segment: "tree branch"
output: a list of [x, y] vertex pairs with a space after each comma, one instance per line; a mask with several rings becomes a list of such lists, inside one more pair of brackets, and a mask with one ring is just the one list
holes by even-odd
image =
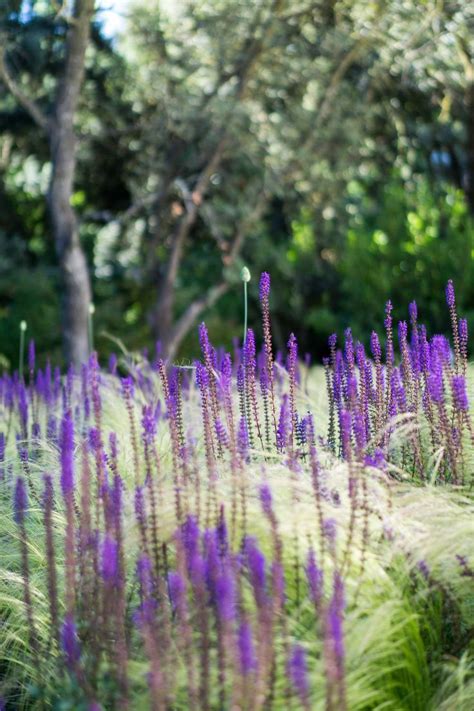
[[[209, 288], [203, 296], [191, 303], [175, 324], [173, 328], [168, 350], [168, 359], [173, 359], [180, 344], [200, 315], [206, 310], [214, 305], [226, 293], [230, 290], [232, 283], [227, 280], [224, 273], [221, 282]], [[233, 265], [239, 256], [250, 227], [262, 214], [268, 199], [266, 194], [262, 191], [255, 207], [241, 222], [236, 231], [229, 254], [223, 256], [223, 264], [227, 269]]]
[[47, 117], [33, 100], [28, 97], [18, 85], [10, 73], [6, 65], [5, 58], [5, 54], [2, 50], [0, 53], [0, 77], [11, 94], [22, 107], [30, 116], [37, 126], [46, 132], [49, 132], [49, 121]]

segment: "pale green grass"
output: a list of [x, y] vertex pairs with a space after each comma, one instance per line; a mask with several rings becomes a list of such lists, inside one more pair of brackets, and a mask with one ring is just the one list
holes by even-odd
[[[425, 711], [471, 711], [474, 707], [474, 650], [466, 637], [474, 619], [474, 580], [462, 577], [455, 555], [474, 556], [474, 503], [469, 491], [454, 491], [447, 487], [388, 482], [382, 473], [372, 469], [365, 472], [371, 514], [364, 572], [361, 577], [362, 543], [362, 520], [356, 522], [353, 552], [346, 582], [347, 610], [345, 625], [347, 656], [347, 689], [350, 710]], [[323, 711], [325, 685], [320, 643], [307, 600], [302, 600], [297, 610], [292, 572], [295, 555], [304, 561], [310, 542], [318, 553], [320, 535], [308, 463], [303, 461], [298, 475], [291, 475], [282, 456], [263, 457], [246, 467], [245, 486], [248, 499], [248, 533], [258, 536], [266, 553], [271, 551], [271, 542], [258, 499], [258, 486], [265, 480], [272, 489], [288, 577], [288, 615], [290, 636], [304, 645], [309, 655], [312, 692], [312, 709]], [[0, 495], [0, 668], [4, 677], [0, 682], [0, 694], [14, 683], [18, 692], [17, 709], [42, 708], [41, 701], [27, 700], [26, 687], [39, 678], [27, 650], [17, 532], [11, 517], [11, 492], [4, 488]], [[103, 395], [105, 432], [116, 431], [120, 447], [119, 468], [129, 487], [125, 499], [126, 556], [130, 575], [137, 555], [138, 537], [134, 520], [132, 487], [135, 476], [127, 413], [115, 386], [109, 381]], [[28, 524], [35, 620], [41, 639], [48, 640], [49, 626], [45, 588], [45, 563], [40, 510], [32, 501]], [[339, 552], [344, 546], [350, 513], [347, 486], [347, 466], [326, 454], [320, 454], [326, 488], [340, 492], [340, 505], [323, 500], [324, 516], [337, 520]], [[170, 442], [166, 423], [161, 421], [157, 441], [162, 462], [165, 499], [160, 506], [159, 526], [162, 537], [170, 541], [175, 525], [170, 467]], [[309, 395], [299, 392], [299, 409], [314, 411], [317, 434], [326, 434], [327, 411], [323, 370], [314, 368], [308, 380]], [[138, 710], [150, 708], [144, 678], [147, 666], [138, 653], [130, 665], [135, 682], [133, 708]], [[30, 467], [39, 491], [41, 474], [45, 471], [55, 473], [58, 482], [58, 449], [43, 444], [38, 458]], [[219, 464], [217, 493], [229, 516], [232, 485], [226, 461]], [[195, 391], [185, 405], [185, 430], [201, 432], [201, 416]], [[52, 658], [39, 673], [52, 689], [63, 682], [54, 678]], [[202, 441], [197, 440], [196, 449], [201, 479], [206, 480]], [[16, 475], [22, 470], [10, 442], [7, 459]], [[420, 561], [426, 562], [432, 574], [426, 582], [416, 568]], [[450, 615], [456, 618], [460, 636], [458, 640], [450, 638]], [[55, 523], [59, 537], [64, 525], [59, 497]], [[140, 430], [140, 404], [137, 400], [135, 415], [138, 434]], [[190, 510], [195, 509], [195, 493], [188, 491]], [[323, 563], [329, 574], [333, 561], [328, 555]], [[273, 708], [286, 709], [278, 694]], [[409, 430], [400, 428], [397, 435], [402, 440]], [[283, 675], [277, 679], [277, 690], [283, 686]], [[178, 697], [175, 709], [186, 709]], [[58, 549], [58, 561], [61, 570], [62, 551]], [[76, 470], [80, 470], [79, 451]]]

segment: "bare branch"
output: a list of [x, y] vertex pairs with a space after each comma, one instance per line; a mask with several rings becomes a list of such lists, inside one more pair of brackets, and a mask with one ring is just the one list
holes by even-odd
[[[208, 290], [202, 297], [192, 302], [173, 327], [168, 349], [168, 357], [172, 360], [180, 344], [200, 315], [206, 310], [216, 304], [221, 297], [230, 290], [232, 284], [225, 277], [224, 271], [222, 281]], [[253, 210], [242, 219], [235, 233], [229, 253], [223, 257], [223, 264], [227, 269], [233, 265], [239, 256], [249, 229], [259, 218], [262, 214], [268, 199], [266, 194], [262, 191]]]
[[49, 129], [49, 122], [47, 117], [33, 100], [26, 95], [16, 82], [10, 73], [6, 65], [4, 52], [0, 52], [0, 77], [11, 94], [39, 127], [47, 133]]

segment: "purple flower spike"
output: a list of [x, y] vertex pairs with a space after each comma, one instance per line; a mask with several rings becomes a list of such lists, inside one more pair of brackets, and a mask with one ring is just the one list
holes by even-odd
[[340, 414], [340, 424], [342, 447], [342, 452], [344, 459], [348, 459], [350, 457], [351, 447], [351, 413], [346, 410], [342, 410]]
[[469, 404], [466, 389], [466, 382], [464, 376], [460, 375], [453, 375], [451, 383], [453, 396], [453, 400], [455, 407], [458, 411], [465, 412], [469, 411]]
[[272, 513], [272, 496], [270, 488], [267, 483], [260, 486], [259, 494], [260, 500], [264, 513], [269, 517]]
[[344, 659], [343, 617], [344, 608], [345, 604], [344, 599], [344, 588], [341, 576], [336, 572], [334, 576], [333, 589], [333, 595], [330, 602], [328, 613], [328, 631], [334, 652], [335, 657], [338, 667], [341, 667]]
[[174, 610], [178, 610], [181, 608], [185, 598], [186, 588], [185, 582], [182, 576], [176, 572], [170, 572], [168, 576], [168, 581], [170, 600]]
[[101, 572], [104, 581], [109, 584], [116, 585], [118, 581], [119, 571], [119, 554], [117, 542], [107, 535], [103, 543], [102, 549]]
[[238, 435], [238, 450], [240, 455], [244, 460], [248, 460], [249, 450], [249, 437], [247, 425], [245, 419], [241, 418], [239, 422]]
[[19, 477], [17, 480], [15, 488], [13, 504], [14, 514], [14, 519], [16, 523], [20, 525], [23, 524], [25, 516], [25, 512], [28, 505], [28, 500], [25, 482], [23, 478]]
[[74, 468], [73, 461], [74, 439], [74, 430], [73, 423], [70, 411], [68, 411], [63, 418], [61, 425], [61, 441], [60, 445], [61, 471], [61, 486], [63, 494], [66, 497], [72, 493], [74, 488]]
[[236, 608], [236, 588], [235, 583], [231, 569], [229, 568], [217, 577], [215, 584], [216, 602], [219, 619], [224, 622], [229, 622], [235, 618]]
[[323, 591], [323, 573], [316, 563], [314, 552], [311, 550], [308, 555], [306, 573], [308, 581], [310, 596], [313, 603], [319, 605], [322, 599]]
[[305, 651], [302, 646], [298, 644], [293, 647], [288, 663], [288, 673], [292, 684], [296, 692], [303, 704], [307, 702], [309, 691], [308, 672], [307, 668], [306, 655]]
[[433, 401], [437, 404], [441, 404], [443, 401], [443, 386], [442, 373], [440, 369], [436, 369], [429, 374], [427, 383], [430, 396]]
[[189, 563], [196, 553], [199, 545], [199, 527], [196, 518], [193, 516], [188, 516], [182, 527], [181, 534], [186, 556], [187, 563]]
[[64, 620], [61, 631], [61, 645], [65, 658], [66, 664], [70, 670], [74, 670], [80, 659], [81, 651], [75, 623], [72, 615], [68, 614]]
[[112, 375], [116, 375], [117, 371], [117, 357], [115, 353], [112, 353], [109, 358], [109, 370]]
[[266, 590], [266, 562], [265, 557], [256, 544], [255, 538], [247, 537], [245, 541], [245, 550], [250, 577], [250, 581], [252, 585], [256, 602], [259, 607], [263, 607], [266, 603], [267, 599]]
[[239, 628], [238, 633], [238, 645], [240, 666], [242, 674], [245, 676], [249, 674], [255, 670], [257, 666], [257, 662], [255, 654], [251, 625], [247, 622], [243, 622]]
[[376, 362], [380, 361], [381, 357], [381, 348], [379, 339], [377, 334], [374, 330], [371, 335], [370, 341], [371, 351], [374, 358]]
[[409, 304], [409, 305], [408, 309], [411, 322], [414, 323], [417, 321], [417, 315], [418, 317], [417, 309], [417, 305], [415, 301], [414, 301]]
[[28, 353], [28, 364], [30, 372], [33, 372], [35, 369], [35, 344], [33, 340], [29, 340]]
[[451, 279], [447, 283], [445, 292], [446, 294], [446, 301], [449, 308], [452, 309], [455, 307], [455, 293], [453, 283]]
[[262, 272], [260, 279], [259, 290], [260, 300], [263, 302], [268, 300], [270, 291], [270, 275], [266, 272]]

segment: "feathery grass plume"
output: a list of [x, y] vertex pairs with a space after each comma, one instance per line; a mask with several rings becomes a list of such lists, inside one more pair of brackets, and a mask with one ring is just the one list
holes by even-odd
[[31, 593], [30, 576], [30, 570], [28, 550], [28, 540], [25, 522], [26, 512], [28, 505], [28, 500], [27, 491], [24, 479], [19, 476], [16, 481], [14, 493], [13, 504], [14, 519], [19, 529], [21, 556], [21, 571], [23, 582], [23, 596], [27, 620], [29, 644], [35, 658], [36, 664], [40, 663], [40, 652], [38, 638], [34, 618], [34, 611]]

